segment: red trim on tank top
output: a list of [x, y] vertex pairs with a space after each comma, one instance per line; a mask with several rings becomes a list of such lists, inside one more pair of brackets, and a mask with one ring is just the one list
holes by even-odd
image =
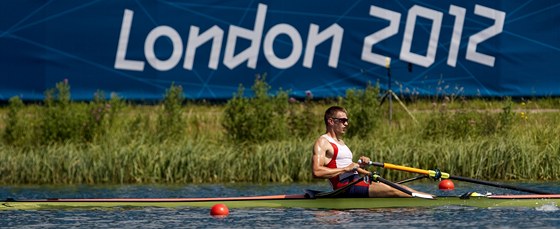
[[332, 145], [333, 149], [333, 157], [332, 157], [330, 162], [327, 165], [328, 168], [337, 168], [336, 163], [337, 156], [338, 152], [338, 148], [336, 144], [329, 142]]
[[[333, 157], [332, 157], [330, 162], [327, 165], [328, 168], [337, 168], [336, 161], [338, 153], [338, 148], [336, 144], [331, 142], [328, 142], [332, 145], [333, 149]], [[330, 182], [333, 187], [334, 188], [340, 186], [338, 185], [339, 181], [339, 176], [334, 176], [336, 177], [329, 178]]]

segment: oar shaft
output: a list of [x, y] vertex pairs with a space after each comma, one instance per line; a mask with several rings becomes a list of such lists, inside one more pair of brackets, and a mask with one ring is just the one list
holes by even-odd
[[430, 178], [429, 177], [428, 175], [419, 175], [419, 176], [412, 178], [407, 179], [396, 182], [394, 183], [401, 184], [402, 184], [413, 181], [426, 178]]
[[429, 175], [431, 173], [427, 170], [414, 168], [398, 165], [396, 165], [388, 163], [383, 163], [383, 167], [389, 169], [404, 171], [416, 173], [421, 174]]
[[404, 171], [414, 173], [427, 175], [431, 177], [436, 177], [437, 179], [442, 178], [449, 178], [450, 174], [432, 170], [427, 170], [409, 167], [387, 163], [374, 162], [370, 162], [370, 165], [390, 169]]
[[387, 185], [400, 191], [411, 196], [412, 196], [412, 191], [409, 190], [404, 188], [401, 186], [385, 179], [379, 176], [375, 175], [374, 176], [374, 180], [376, 180]]
[[445, 178], [462, 181], [479, 184], [502, 188], [538, 194], [554, 194], [549, 192], [520, 187], [513, 186], [505, 184], [495, 183], [476, 179], [464, 177], [450, 175], [447, 173], [431, 170], [425, 170], [387, 163], [374, 162], [370, 162], [370, 165], [373, 165], [379, 167], [390, 169], [410, 172], [415, 173], [428, 175], [437, 179], [441, 178]]
[[531, 189], [522, 187], [508, 185], [506, 184], [495, 183], [482, 180], [479, 180], [466, 177], [456, 176], [451, 175], [449, 178], [450, 179], [467, 182], [479, 184], [496, 187], [501, 188], [509, 189], [518, 191], [522, 191], [537, 194], [552, 194], [554, 193], [544, 191]]
[[380, 182], [385, 184], [408, 195], [412, 197], [417, 197], [427, 199], [434, 199], [434, 197], [430, 195], [421, 193], [416, 193], [408, 189], [407, 189], [400, 185], [392, 182], [383, 178], [378, 175], [373, 175], [373, 179]]

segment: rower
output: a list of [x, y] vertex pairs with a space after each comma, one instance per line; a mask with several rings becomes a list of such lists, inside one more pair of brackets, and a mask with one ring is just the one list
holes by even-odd
[[[314, 178], [328, 179], [333, 190], [339, 189], [361, 178], [360, 176], [368, 176], [373, 175], [365, 169], [370, 163], [370, 158], [361, 155], [360, 159], [361, 163], [356, 163], [352, 161], [353, 155], [351, 151], [344, 141], [343, 137], [349, 126], [349, 120], [345, 109], [338, 106], [332, 106], [325, 111], [324, 118], [326, 133], [318, 138], [315, 142], [313, 147], [312, 166], [312, 173]], [[386, 182], [374, 182], [370, 183], [365, 181], [358, 182], [347, 188], [342, 194], [344, 197], [412, 197], [411, 193], [417, 193], [417, 194], [431, 197], [431, 195], [418, 192], [406, 186], [397, 186], [389, 185], [390, 182], [383, 179], [377, 176], [372, 176], [377, 181], [382, 180]], [[402, 190], [395, 187], [402, 187]]]

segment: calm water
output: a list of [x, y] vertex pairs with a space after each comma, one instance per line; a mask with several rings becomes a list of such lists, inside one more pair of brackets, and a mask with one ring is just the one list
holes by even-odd
[[[225, 218], [214, 218], [209, 215], [209, 209], [199, 208], [185, 208], [173, 209], [151, 208], [96, 210], [52, 210], [30, 211], [0, 211], [0, 227], [5, 228], [174, 228], [252, 228], [256, 227], [279, 228], [338, 228], [342, 227], [365, 228], [379, 227], [398, 228], [560, 228], [560, 210], [558, 206], [545, 206], [534, 208], [511, 208], [485, 209], [465, 207], [448, 206], [435, 208], [405, 208], [354, 210], [266, 209], [262, 208], [250, 209], [230, 209], [230, 215]], [[290, 185], [280, 184], [261, 185], [251, 184], [193, 185], [183, 186], [132, 185], [107, 186], [22, 186], [0, 187], [0, 198], [76, 198], [127, 197], [212, 197], [281, 194], [297, 194], [306, 188], [321, 190], [329, 189], [323, 182], [317, 184], [294, 184]], [[501, 194], [516, 192], [455, 182], [456, 190], [449, 192], [438, 191], [436, 182], [410, 184], [414, 188], [440, 195], [459, 195], [466, 191], [491, 192]], [[516, 184], [537, 189], [560, 193], [560, 182]]]

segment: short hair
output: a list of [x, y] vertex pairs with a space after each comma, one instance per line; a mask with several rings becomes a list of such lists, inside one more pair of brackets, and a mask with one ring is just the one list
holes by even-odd
[[334, 118], [335, 114], [338, 112], [343, 112], [347, 114], [347, 112], [345, 108], [338, 106], [330, 106], [325, 112], [324, 116], [324, 120], [326, 127], [328, 124], [328, 119], [330, 118]]

